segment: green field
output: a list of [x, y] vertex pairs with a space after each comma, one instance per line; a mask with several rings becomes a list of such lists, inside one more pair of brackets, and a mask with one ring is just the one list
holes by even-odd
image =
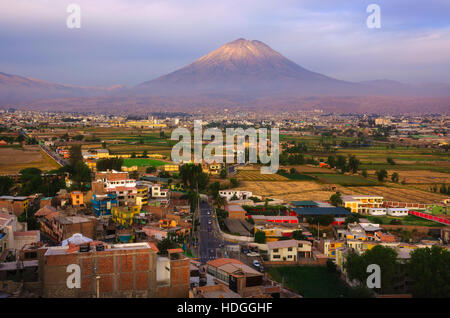
[[306, 298], [329, 298], [350, 297], [350, 287], [335, 274], [328, 271], [326, 267], [318, 266], [287, 266], [283, 267], [271, 267], [266, 269], [274, 279], [279, 282], [283, 282], [285, 286], [300, 294]]
[[389, 225], [392, 220], [400, 220], [402, 223], [402, 225], [424, 226], [442, 226], [442, 224], [420, 218], [412, 215], [407, 215], [409, 216], [402, 217], [380, 216], [365, 216], [370, 222], [384, 224]]
[[336, 174], [311, 174], [314, 175], [319, 180], [323, 182], [323, 183], [336, 184], [347, 186], [367, 186], [376, 185], [376, 182], [373, 181], [360, 176], [344, 175]]
[[316, 177], [306, 174], [296, 173], [292, 174], [288, 172], [279, 171], [278, 174], [291, 180], [300, 181], [315, 181], [316, 179]]
[[126, 158], [128, 159], [124, 159], [123, 166], [129, 167], [136, 166], [140, 167], [151, 166], [155, 166], [155, 167], [164, 165], [169, 163], [149, 158]]

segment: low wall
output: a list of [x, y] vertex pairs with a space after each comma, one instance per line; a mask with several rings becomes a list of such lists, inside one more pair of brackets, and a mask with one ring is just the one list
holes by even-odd
[[445, 226], [437, 226], [433, 227], [429, 226], [424, 226], [404, 225], [387, 225], [382, 224], [380, 227], [387, 230], [394, 230], [399, 229], [411, 231], [415, 229], [418, 232], [427, 234], [430, 229], [440, 229]]
[[265, 261], [263, 262], [264, 266], [269, 266], [273, 267], [280, 266], [325, 266], [326, 264], [326, 258], [325, 261], [324, 261], [320, 259], [306, 258], [302, 258], [297, 261]]

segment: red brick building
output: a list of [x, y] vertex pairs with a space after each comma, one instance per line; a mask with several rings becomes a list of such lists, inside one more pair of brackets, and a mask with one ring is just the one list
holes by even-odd
[[[157, 269], [158, 251], [154, 244], [148, 243], [117, 244], [108, 246], [103, 242], [104, 250], [98, 250], [97, 246], [102, 242], [96, 242], [90, 243], [90, 250], [85, 252], [80, 251], [80, 247], [74, 245], [57, 247], [43, 248], [39, 258], [39, 276], [42, 287], [42, 297], [97, 297], [97, 280], [99, 297], [188, 297], [190, 275], [189, 268], [189, 259], [178, 253], [173, 255], [169, 254], [164, 270], [168, 270], [171, 273], [164, 273], [169, 279], [159, 279]], [[67, 271], [67, 267], [72, 264], [80, 265], [81, 288], [67, 288], [67, 278], [71, 275]]]

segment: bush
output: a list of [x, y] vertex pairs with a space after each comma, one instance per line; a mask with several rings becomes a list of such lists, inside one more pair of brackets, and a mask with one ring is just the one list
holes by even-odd
[[390, 221], [390, 224], [393, 225], [402, 225], [402, 221], [398, 219], [394, 219]]

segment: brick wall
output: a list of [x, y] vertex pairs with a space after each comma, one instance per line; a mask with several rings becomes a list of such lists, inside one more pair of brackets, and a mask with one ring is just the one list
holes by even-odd
[[[156, 293], [156, 252], [150, 249], [135, 249], [133, 250], [110, 250], [98, 252], [80, 253], [44, 256], [43, 269], [40, 276], [44, 297], [95, 297], [97, 289], [97, 281], [96, 277], [99, 276], [99, 288], [101, 297], [155, 297]], [[66, 272], [67, 266], [71, 264], [79, 264], [81, 271], [81, 288], [77, 289], [68, 289], [66, 283], [67, 277], [71, 274]]]

